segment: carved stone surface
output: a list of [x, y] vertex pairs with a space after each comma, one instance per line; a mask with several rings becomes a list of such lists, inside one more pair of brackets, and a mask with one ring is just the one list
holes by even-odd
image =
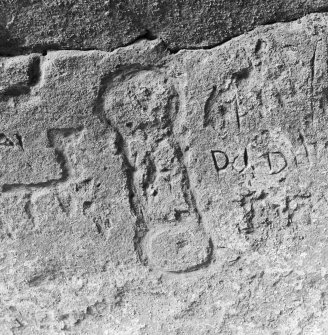
[[[183, 50], [172, 54], [162, 40], [142, 40], [114, 51], [55, 51], [0, 58], [0, 334], [255, 334], [326, 334], [328, 330], [327, 192], [328, 134], [327, 96], [328, 90], [328, 14], [311, 14], [297, 21], [258, 28], [217, 47], [206, 50]], [[38, 1], [26, 2], [26, 6], [38, 6]], [[24, 45], [32, 49], [34, 40]]]

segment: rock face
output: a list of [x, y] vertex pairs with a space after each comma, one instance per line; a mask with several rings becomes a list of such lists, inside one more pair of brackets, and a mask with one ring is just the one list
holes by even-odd
[[[312, 14], [296, 21], [262, 27], [209, 50], [183, 50], [172, 54], [161, 39], [142, 40], [112, 52], [63, 50], [0, 58], [0, 69], [0, 334], [259, 334], [328, 334], [328, 305], [327, 174], [328, 150], [328, 14]], [[32, 50], [38, 45], [48, 44], [32, 31], [40, 23], [37, 18], [26, 31], [25, 40], [20, 46]], [[77, 39], [60, 40], [65, 47], [78, 46]], [[25, 21], [13, 18], [13, 35]], [[40, 3], [30, 1], [18, 10], [23, 12]], [[111, 33], [114, 42], [104, 45], [104, 49], [118, 45], [118, 37]], [[64, 8], [77, 9], [79, 2], [71, 8], [68, 0]], [[43, 32], [46, 37], [54, 15]], [[93, 46], [87, 38], [84, 46]], [[252, 27], [247, 26], [228, 35]], [[100, 40], [107, 44], [104, 34]]]
[[0, 5], [0, 54], [16, 54], [22, 52], [34, 51], [41, 52], [47, 49], [98, 49], [110, 51], [116, 48], [133, 42], [140, 37], [155, 38], [161, 38], [171, 50], [212, 46], [248, 31], [260, 25], [274, 22], [294, 20], [308, 13], [327, 11], [328, 7], [326, 0], [228, 0], [190, 0], [186, 1], [176, 0], [147, 1], [141, 0], [131, 1], [115, 0], [1, 0]]

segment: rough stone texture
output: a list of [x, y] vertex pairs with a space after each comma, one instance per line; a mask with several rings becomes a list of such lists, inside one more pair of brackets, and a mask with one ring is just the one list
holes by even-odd
[[308, 13], [314, 12], [327, 11], [328, 7], [327, 1], [323, 0], [192, 0], [185, 1], [177, 0], [144, 1], [140, 0], [34, 0], [0, 0], [0, 54], [16, 54], [23, 51], [36, 51], [41, 52], [45, 49], [99, 49], [109, 51], [132, 42], [141, 37], [153, 38], [157, 37], [162, 39], [171, 50], [209, 46], [215, 45], [263, 24], [296, 19]]
[[328, 131], [328, 14], [312, 14], [294, 22], [275, 24], [259, 28], [212, 49], [204, 50], [185, 50], [172, 54], [162, 40], [142, 40], [114, 51], [56, 51], [0, 58], [0, 334], [126, 334], [197, 334], [307, 335], [328, 333], [328, 247], [327, 233], [328, 205], [327, 193]]

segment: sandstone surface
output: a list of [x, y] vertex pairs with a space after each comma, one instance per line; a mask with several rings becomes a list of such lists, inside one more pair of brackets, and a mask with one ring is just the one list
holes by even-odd
[[[95, 50], [84, 51], [62, 50], [0, 58], [0, 334], [127, 334], [203, 334], [302, 335], [328, 333], [328, 239], [327, 235], [328, 193], [328, 14], [319, 13], [288, 23], [278, 23], [258, 28], [211, 49], [169, 51], [166, 41], [144, 39], [111, 52]], [[34, 49], [32, 41], [26, 48]]]

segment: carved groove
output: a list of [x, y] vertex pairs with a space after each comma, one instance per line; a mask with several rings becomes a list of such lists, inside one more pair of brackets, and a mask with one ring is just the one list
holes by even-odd
[[216, 85], [214, 85], [208, 98], [205, 103], [204, 110], [204, 114], [203, 127], [205, 128], [209, 125], [211, 124], [213, 127], [213, 121], [211, 113], [213, 112], [212, 110], [214, 103], [214, 98], [216, 95], [217, 88]]
[[[229, 159], [226, 153], [220, 150], [211, 150], [211, 153], [215, 168], [218, 173], [220, 173], [218, 172], [227, 168], [229, 164]], [[221, 155], [225, 162], [224, 161], [223, 165], [219, 166], [216, 155], [219, 155], [217, 154]]]
[[57, 163], [60, 165], [62, 173], [60, 178], [56, 179], [51, 179], [44, 182], [32, 183], [21, 183], [7, 184], [3, 184], [2, 189], [3, 193], [19, 191], [31, 191], [46, 188], [52, 188], [60, 184], [66, 183], [70, 179], [71, 173], [69, 166], [69, 158], [66, 156], [64, 147], [58, 147], [56, 141], [58, 135], [64, 138], [81, 131], [84, 128], [82, 127], [75, 128], [49, 129], [47, 133], [49, 144], [49, 146], [55, 148], [55, 152]]

